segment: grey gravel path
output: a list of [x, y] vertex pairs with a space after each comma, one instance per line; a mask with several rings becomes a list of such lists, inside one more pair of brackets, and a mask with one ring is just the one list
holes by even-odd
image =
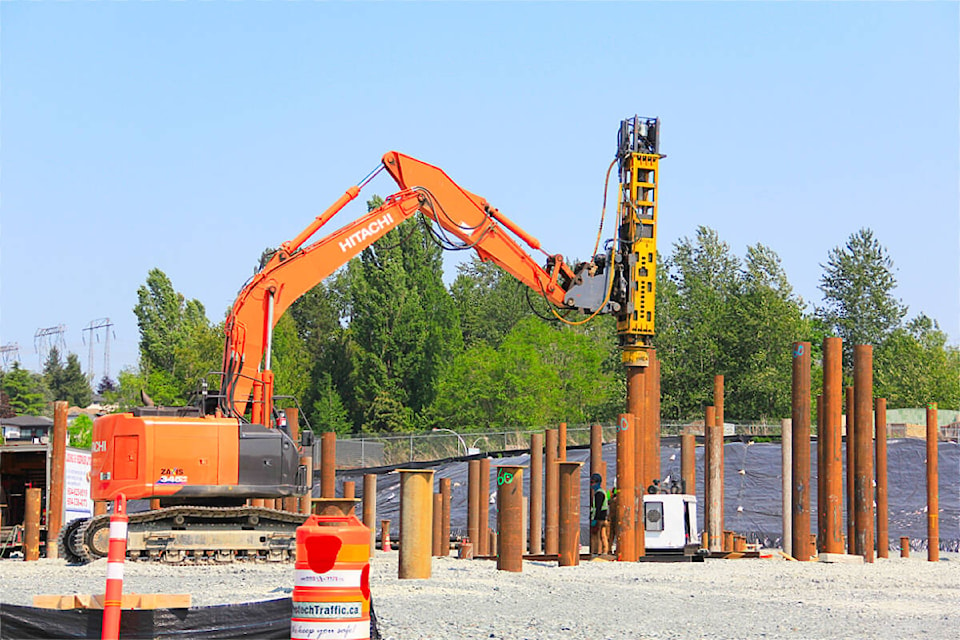
[[[557, 568], [555, 563], [525, 562], [523, 574], [498, 573], [493, 562], [434, 558], [431, 580], [397, 580], [397, 553], [377, 553], [370, 580], [383, 635], [389, 639], [524, 638], [600, 639], [611, 638], [791, 639], [886, 638], [954, 639], [960, 636], [960, 555], [946, 553], [940, 563], [928, 563], [921, 557], [883, 560], [871, 565], [796, 563], [773, 559], [673, 564], [586, 562], [575, 568]], [[194, 606], [242, 602], [289, 596], [293, 580], [293, 565], [242, 565], [167, 567], [141, 563], [126, 564], [125, 592], [192, 593]], [[0, 603], [31, 604], [34, 593], [102, 593], [106, 568], [104, 560], [82, 567], [67, 567], [62, 561], [44, 560], [34, 563], [0, 561]]]

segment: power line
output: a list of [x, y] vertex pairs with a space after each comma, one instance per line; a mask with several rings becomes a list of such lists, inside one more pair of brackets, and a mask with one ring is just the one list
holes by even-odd
[[0, 347], [0, 358], [2, 358], [2, 369], [6, 370], [8, 365], [12, 362], [16, 363], [20, 361], [20, 354], [19, 350], [20, 348], [18, 343], [9, 343]]
[[35, 351], [38, 353], [39, 367], [43, 369], [44, 360], [49, 354], [53, 347], [58, 347], [61, 354], [65, 352], [66, 346], [64, 336], [66, 329], [65, 325], [62, 324], [52, 327], [37, 329], [34, 338]]
[[88, 366], [87, 378], [92, 386], [95, 377], [94, 366], [94, 341], [100, 342], [99, 330], [103, 330], [104, 338], [104, 375], [109, 377], [110, 339], [111, 333], [116, 334], [110, 329], [114, 326], [108, 317], [92, 320], [82, 331], [82, 333], [90, 332]]

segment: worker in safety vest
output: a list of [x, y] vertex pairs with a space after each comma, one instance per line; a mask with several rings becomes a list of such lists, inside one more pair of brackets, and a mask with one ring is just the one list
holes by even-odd
[[596, 554], [609, 553], [609, 547], [608, 496], [602, 485], [602, 478], [600, 474], [593, 473], [591, 477], [591, 507], [590, 511], [591, 521], [591, 551]]

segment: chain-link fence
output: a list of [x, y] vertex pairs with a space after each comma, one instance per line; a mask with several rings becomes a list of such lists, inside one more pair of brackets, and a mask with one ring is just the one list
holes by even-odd
[[[529, 449], [531, 433], [542, 433], [543, 429], [520, 430], [482, 433], [472, 432], [459, 433], [448, 429], [439, 429], [429, 433], [384, 436], [376, 435], [363, 435], [339, 440], [337, 462], [340, 468], [390, 466], [411, 462], [422, 462], [492, 452]], [[731, 424], [727, 423], [726, 435], [779, 436], [781, 429], [780, 424], [754, 423]], [[703, 422], [661, 422], [661, 436], [679, 436], [686, 428], [699, 435], [703, 434]], [[590, 424], [579, 424], [567, 426], [567, 447], [590, 444]], [[617, 429], [615, 424], [601, 425], [604, 443], [616, 440]]]
[[[491, 452], [523, 450], [529, 448], [531, 433], [543, 433], [543, 429], [537, 429], [479, 433], [475, 432], [459, 433], [449, 429], [439, 429], [430, 433], [381, 436], [377, 435], [364, 435], [340, 439], [338, 443], [337, 464], [340, 468], [391, 466], [411, 462], [423, 462]], [[780, 423], [759, 422], [725, 423], [725, 436], [767, 437], [780, 438], [782, 429]], [[678, 436], [686, 430], [699, 436], [703, 435], [703, 420], [690, 422], [666, 421], [661, 423], [661, 437]], [[589, 445], [590, 440], [590, 424], [578, 424], [567, 427], [567, 446]], [[616, 440], [617, 427], [613, 424], [601, 425], [604, 443]], [[941, 428], [941, 439], [956, 440], [958, 435], [956, 425]], [[898, 425], [888, 425], [888, 437], [893, 438], [910, 436]], [[815, 424], [811, 426], [811, 434], [816, 436], [817, 428]]]

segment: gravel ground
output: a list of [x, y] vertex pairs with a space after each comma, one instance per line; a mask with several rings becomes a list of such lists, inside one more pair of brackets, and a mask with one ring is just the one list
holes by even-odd
[[[710, 561], [704, 563], [632, 564], [595, 561], [560, 569], [554, 563], [525, 562], [523, 574], [498, 573], [493, 562], [434, 558], [431, 580], [397, 580], [397, 552], [376, 555], [371, 578], [375, 607], [385, 639], [522, 638], [600, 639], [607, 638], [784, 638], [789, 639], [866, 638], [955, 638], [960, 625], [960, 555], [943, 553], [941, 563], [927, 563], [922, 555], [909, 559], [892, 558], [867, 565], [796, 563], [777, 559]], [[125, 571], [125, 592], [192, 593], [194, 607], [286, 597], [293, 586], [293, 565], [245, 565], [168, 567], [128, 562]], [[69, 567], [57, 559], [36, 562], [0, 561], [1, 602], [31, 605], [34, 593], [102, 593], [106, 566], [105, 559], [84, 567]]]

